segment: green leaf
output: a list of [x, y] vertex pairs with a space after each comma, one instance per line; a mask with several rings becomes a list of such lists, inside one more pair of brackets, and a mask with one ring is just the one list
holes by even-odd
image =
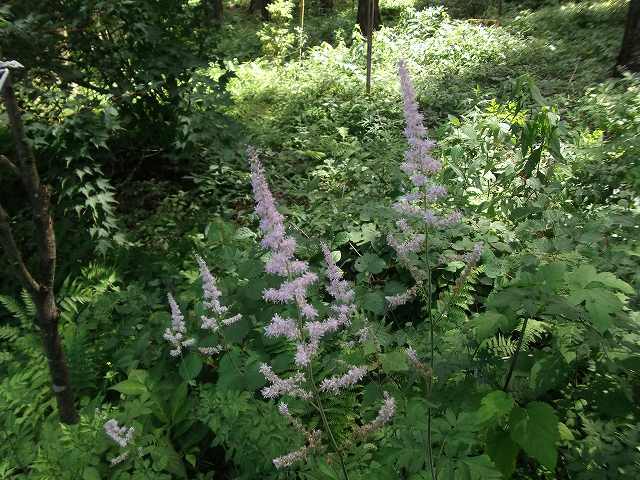
[[572, 287], [576, 289], [581, 289], [597, 278], [597, 271], [592, 265], [586, 264], [585, 265], [581, 265], [578, 269], [571, 273], [566, 274], [567, 280]]
[[101, 477], [99, 471], [94, 467], [87, 467], [83, 470], [82, 479], [85, 480], [101, 480]]
[[564, 284], [564, 282], [566, 271], [566, 264], [562, 263], [552, 263], [541, 266], [535, 276], [539, 279], [538, 286], [545, 286], [553, 290], [557, 289]]
[[590, 315], [593, 325], [603, 334], [609, 327], [611, 323], [611, 319], [610, 315], [618, 311], [621, 311], [623, 306], [619, 299], [612, 292], [602, 289], [597, 288], [595, 289], [589, 289], [589, 296], [586, 300], [586, 308]]
[[510, 478], [515, 470], [517, 457], [520, 448], [511, 438], [508, 432], [501, 429], [493, 429], [487, 434], [486, 449], [488, 454], [505, 478]]
[[460, 461], [461, 466], [467, 467], [469, 475], [467, 476], [458, 476], [462, 469], [460, 467], [456, 473], [456, 478], [469, 478], [472, 480], [497, 480], [502, 478], [501, 472], [498, 470], [488, 455], [482, 455], [478, 456], [465, 458]]
[[396, 351], [388, 353], [382, 354], [380, 356], [383, 370], [387, 373], [391, 373], [404, 371], [408, 370], [407, 356], [405, 352], [401, 351]]
[[558, 428], [560, 441], [567, 442], [573, 441], [575, 439], [574, 436], [568, 427], [563, 422], [559, 422], [558, 424]]
[[132, 396], [141, 395], [148, 393], [147, 387], [143, 384], [133, 380], [128, 379], [117, 384], [110, 388], [113, 390], [119, 391], [121, 393]]
[[528, 79], [528, 85], [530, 93], [532, 98], [538, 105], [542, 106], [546, 106], [547, 104], [546, 100], [543, 98], [541, 93], [538, 87], [532, 79]]
[[181, 408], [184, 406], [187, 397], [188, 391], [188, 385], [185, 383], [181, 383], [174, 391], [171, 400], [171, 416], [174, 421], [176, 417]]
[[525, 409], [517, 407], [513, 410], [510, 421], [511, 425], [511, 438], [522, 447], [527, 454], [538, 461], [543, 465], [553, 471], [557, 461], [557, 444], [559, 437], [558, 419], [553, 408], [546, 403], [538, 402], [531, 402]]
[[355, 269], [359, 272], [367, 272], [373, 274], [377, 274], [382, 272], [386, 265], [385, 261], [381, 258], [376, 255], [370, 253], [366, 253], [360, 257], [355, 261]]
[[200, 355], [194, 352], [189, 352], [186, 356], [182, 358], [179, 368], [179, 374], [183, 379], [188, 381], [196, 378], [200, 372], [203, 364]]
[[500, 390], [496, 390], [484, 396], [484, 397], [481, 401], [481, 406], [477, 413], [478, 419], [481, 423], [486, 423], [499, 421], [511, 413], [514, 406], [514, 401], [512, 397], [506, 393]]
[[369, 292], [364, 295], [363, 302], [363, 308], [376, 314], [380, 315], [384, 313], [384, 293], [377, 291], [375, 292]]
[[531, 389], [540, 395], [550, 390], [559, 385], [564, 385], [563, 381], [565, 380], [569, 371], [566, 364], [563, 360], [563, 356], [553, 355], [549, 355], [542, 358], [535, 363], [531, 369], [529, 385]]
[[613, 273], [607, 272], [601, 272], [603, 273], [598, 273], [594, 281], [600, 283], [613, 289], [619, 290], [626, 294], [633, 295], [634, 291], [633, 287], [627, 283], [617, 278]]
[[475, 326], [476, 340], [481, 341], [491, 337], [500, 329], [504, 329], [509, 323], [508, 318], [503, 314], [493, 311], [487, 311], [475, 317], [471, 323]]

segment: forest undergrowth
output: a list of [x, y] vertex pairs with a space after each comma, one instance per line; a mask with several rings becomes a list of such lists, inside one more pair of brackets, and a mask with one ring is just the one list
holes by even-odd
[[[640, 79], [632, 73], [611, 76], [623, 31], [626, 1], [508, 2], [498, 23], [493, 1], [481, 16], [463, 13], [474, 2], [381, 1], [382, 28], [374, 33], [372, 92], [365, 94], [366, 41], [354, 27], [354, 5], [336, 1], [334, 16], [311, 4], [302, 32], [293, 2], [275, 0], [268, 23], [246, 13], [247, 5], [227, 5], [223, 23], [186, 36], [192, 24], [175, 13], [170, 33], [220, 57], [198, 62], [171, 44], [168, 57], [140, 56], [148, 69], [136, 74], [149, 97], [91, 91], [77, 84], [69, 93], [41, 73], [20, 90], [30, 142], [53, 189], [58, 255], [57, 294], [61, 334], [80, 418], [73, 426], [59, 423], [32, 299], [7, 272], [0, 281], [0, 479], [301, 479], [316, 480], [617, 479], [639, 477], [640, 333]], [[15, 234], [33, 253], [29, 227], [17, 196], [18, 180], [3, 175], [1, 199], [15, 212]], [[7, 21], [6, 39], [19, 38], [38, 21], [0, 6], [0, 26]], [[141, 34], [153, 44], [154, 8], [139, 12]], [[179, 61], [189, 62], [189, 74], [177, 73], [171, 88], [158, 86]], [[13, 155], [8, 126], [0, 123], [0, 154]], [[102, 12], [146, 6], [101, 0]], [[121, 55], [141, 55], [134, 40]], [[0, 258], [3, 273], [14, 267]]]

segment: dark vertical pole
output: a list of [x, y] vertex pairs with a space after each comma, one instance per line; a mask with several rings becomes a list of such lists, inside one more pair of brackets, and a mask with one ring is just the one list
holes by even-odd
[[371, 89], [372, 60], [372, 47], [374, 24], [374, 0], [369, 0], [368, 18], [367, 33], [367, 63], [366, 86], [366, 93], [370, 95]]
[[7, 68], [0, 72], [5, 74], [5, 82], [2, 91], [10, 127], [16, 148], [17, 166], [6, 160], [20, 176], [30, 202], [35, 229], [35, 237], [39, 259], [39, 275], [34, 277], [24, 262], [15, 240], [7, 212], [0, 206], [0, 242], [8, 256], [18, 268], [18, 275], [33, 300], [36, 307], [37, 323], [41, 330], [44, 352], [48, 361], [53, 393], [57, 401], [60, 419], [63, 423], [72, 424], [79, 422], [68, 369], [58, 329], [59, 315], [55, 300], [54, 287], [56, 263], [56, 243], [50, 207], [50, 192], [48, 186], [41, 183], [34, 155], [26, 138], [21, 113], [11, 83], [10, 75]]

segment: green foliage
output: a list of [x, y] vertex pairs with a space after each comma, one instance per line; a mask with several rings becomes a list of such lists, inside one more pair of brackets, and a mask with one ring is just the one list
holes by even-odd
[[[374, 35], [373, 94], [364, 96], [364, 43], [353, 31], [352, 7], [338, 2], [330, 16], [311, 4], [305, 19], [308, 46], [298, 58], [295, 6], [286, 0], [270, 4], [271, 21], [263, 23], [228, 4], [221, 25], [202, 24], [202, 2], [126, 1], [67, 2], [54, 12], [50, 2], [30, 0], [0, 6], [0, 46], [31, 69], [17, 81], [28, 131], [46, 181], [53, 184], [60, 279], [56, 289], [64, 347], [81, 415], [78, 426], [58, 426], [31, 299], [13, 280], [2, 278], [0, 302], [0, 478], [73, 479], [268, 478], [339, 479], [334, 454], [319, 450], [291, 470], [275, 470], [272, 459], [304, 445], [304, 436], [259, 395], [265, 381], [257, 367], [266, 360], [284, 377], [294, 351], [287, 342], [264, 338], [263, 328], [276, 310], [262, 302], [262, 294], [275, 280], [263, 274], [263, 253], [257, 241], [243, 144], [260, 145], [275, 196], [299, 244], [298, 254], [315, 268], [320, 265], [319, 240], [328, 241], [341, 268], [355, 285], [358, 306], [353, 328], [368, 328], [363, 345], [337, 333], [328, 343], [318, 374], [341, 370], [345, 362], [372, 366], [363, 385], [330, 401], [327, 412], [344, 452], [350, 479], [432, 479], [426, 445], [432, 442], [438, 479], [638, 478], [640, 474], [638, 403], [640, 395], [638, 151], [640, 108], [637, 77], [607, 79], [622, 36], [623, 2], [508, 2], [499, 26], [461, 20], [467, 16], [493, 15], [496, 2], [454, 2], [423, 9], [404, 1], [381, 2], [385, 26]], [[392, 259], [386, 239], [393, 217], [385, 207], [405, 189], [398, 166], [406, 146], [396, 76], [397, 59], [407, 58], [431, 138], [436, 138], [451, 209], [462, 210], [464, 223], [432, 237], [432, 295], [391, 311], [383, 297], [404, 292], [412, 280]], [[193, 253], [206, 258], [232, 311], [242, 313], [243, 321], [229, 330], [229, 348], [212, 358], [193, 351], [172, 359], [162, 335], [171, 322], [166, 303], [167, 290], [176, 298], [199, 345], [217, 345], [221, 339], [198, 328], [204, 309]], [[8, 202], [27, 262], [35, 267], [29, 230], [18, 225], [26, 213], [16, 179], [2, 175], [2, 201]], [[374, 438], [351, 442], [354, 428], [375, 419], [384, 390], [396, 398], [396, 419]], [[110, 417], [136, 429], [133, 445], [123, 451], [103, 433], [103, 425]], [[461, 283], [462, 255], [482, 241], [482, 258]], [[314, 427], [322, 420], [303, 402], [292, 401], [289, 408]], [[434, 317], [435, 367], [431, 369], [429, 312]], [[14, 156], [7, 129], [1, 126], [2, 154]], [[423, 365], [417, 369], [405, 353], [412, 345]], [[327, 299], [313, 290], [313, 302], [324, 311]], [[126, 451], [129, 457], [114, 467], [109, 461]]]
[[295, 43], [296, 38], [291, 25], [293, 18], [294, 3], [289, 0], [275, 0], [266, 7], [270, 17], [270, 22], [264, 24], [262, 28], [257, 34], [262, 44], [262, 51], [264, 56], [276, 59], [283, 60], [291, 53]]

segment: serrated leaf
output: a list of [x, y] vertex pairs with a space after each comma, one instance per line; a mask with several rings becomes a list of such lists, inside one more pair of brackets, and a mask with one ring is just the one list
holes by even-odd
[[388, 374], [396, 372], [407, 371], [408, 367], [407, 356], [405, 352], [401, 351], [396, 351], [388, 353], [382, 354], [380, 356], [383, 370]]
[[486, 450], [498, 469], [505, 478], [510, 478], [515, 470], [517, 457], [520, 448], [511, 438], [508, 432], [501, 429], [493, 429], [487, 434]]
[[523, 448], [526, 453], [546, 467], [553, 471], [557, 461], [557, 443], [559, 439], [558, 419], [553, 408], [546, 403], [538, 402], [533, 402], [527, 405], [526, 409], [517, 407], [513, 410], [510, 421], [511, 425], [511, 438]]
[[370, 253], [366, 253], [358, 258], [355, 263], [355, 269], [359, 272], [367, 272], [373, 274], [377, 274], [382, 272], [386, 265], [385, 261], [378, 256]]
[[497, 480], [502, 478], [502, 474], [496, 467], [488, 455], [481, 455], [479, 456], [463, 458], [460, 463], [468, 469], [469, 477], [460, 477], [456, 474], [456, 478], [468, 478], [471, 480]]
[[369, 292], [364, 295], [363, 300], [363, 308], [376, 314], [380, 315], [384, 313], [384, 304], [385, 306], [384, 294], [381, 292]]
[[586, 264], [581, 266], [573, 272], [566, 274], [567, 280], [572, 287], [579, 289], [581, 289], [597, 278], [597, 272], [595, 268], [591, 265]]
[[486, 423], [498, 421], [510, 414], [515, 404], [513, 398], [508, 394], [500, 390], [496, 390], [484, 396], [481, 402], [481, 406], [477, 413], [478, 419], [481, 423]]
[[632, 286], [616, 277], [613, 273], [607, 272], [602, 272], [597, 274], [595, 281], [611, 288], [619, 290], [626, 294], [630, 295], [634, 294], [634, 290]]
[[574, 436], [568, 427], [563, 422], [559, 422], [558, 425], [559, 437], [561, 441], [569, 442], [575, 440]]
[[183, 357], [180, 363], [179, 370], [179, 374], [183, 379], [188, 381], [196, 378], [200, 372], [203, 364], [200, 355], [194, 352], [190, 352]]
[[508, 318], [503, 314], [493, 311], [488, 311], [478, 315], [473, 319], [472, 324], [475, 326], [476, 340], [481, 341], [493, 336], [500, 329], [505, 329], [509, 323]]

